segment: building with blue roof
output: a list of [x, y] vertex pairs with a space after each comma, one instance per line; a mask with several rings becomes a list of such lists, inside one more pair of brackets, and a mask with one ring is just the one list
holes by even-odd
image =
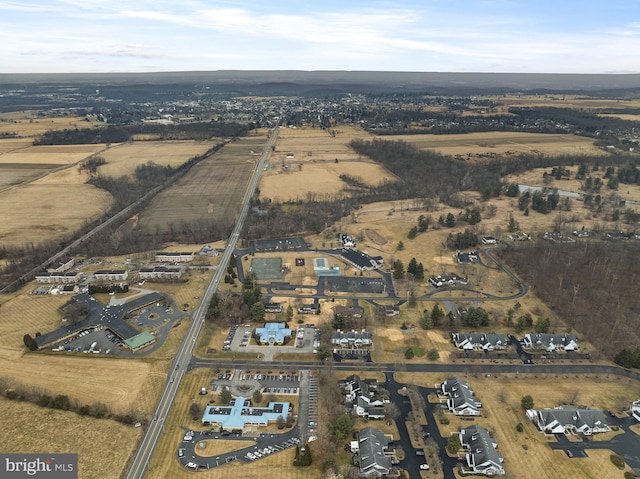
[[229, 406], [206, 406], [202, 419], [202, 424], [219, 426], [224, 430], [242, 430], [246, 426], [267, 426], [268, 424], [277, 422], [279, 418], [286, 419], [289, 413], [291, 405], [287, 402], [270, 402], [267, 407], [252, 407], [250, 400], [240, 396], [230, 402]]
[[257, 340], [260, 345], [283, 345], [286, 339], [291, 337], [292, 333], [291, 329], [287, 327], [286, 323], [266, 322], [263, 328], [255, 328], [255, 333], [258, 337]]

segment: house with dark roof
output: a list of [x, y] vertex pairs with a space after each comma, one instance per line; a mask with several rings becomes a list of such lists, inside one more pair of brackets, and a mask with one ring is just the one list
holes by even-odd
[[182, 274], [183, 270], [179, 267], [167, 266], [155, 266], [151, 267], [144, 267], [139, 270], [139, 275], [140, 279], [147, 280], [175, 280], [180, 278]]
[[80, 281], [80, 272], [57, 272], [42, 272], [35, 275], [36, 282], [40, 284], [74, 284]]
[[488, 351], [492, 351], [498, 349], [507, 349], [509, 345], [506, 336], [507, 335], [494, 333], [471, 333], [462, 332], [458, 333], [452, 333], [453, 342], [457, 348], [465, 350], [471, 350], [478, 349]]
[[158, 262], [176, 263], [183, 262], [189, 262], [193, 261], [194, 257], [194, 252], [157, 252], [155, 256], [155, 261]]
[[471, 263], [477, 260], [478, 256], [477, 255], [477, 251], [467, 252], [463, 252], [458, 250], [456, 253], [456, 261], [459, 263], [464, 263], [466, 264]]
[[461, 277], [454, 273], [449, 273], [442, 275], [436, 275], [429, 278], [429, 282], [435, 287], [438, 288], [447, 286], [462, 285], [468, 285], [468, 279]]
[[637, 400], [632, 403], [630, 410], [633, 417], [640, 422], [640, 400]]
[[339, 330], [333, 333], [331, 340], [331, 344], [338, 346], [343, 349], [352, 349], [372, 346], [372, 334], [363, 329], [359, 332], [354, 330], [346, 332]]
[[380, 256], [373, 257], [361, 251], [349, 248], [342, 248], [340, 256], [341, 258], [359, 270], [372, 270], [379, 269], [384, 263], [384, 259]]
[[490, 435], [486, 429], [477, 425], [461, 429], [459, 435], [460, 445], [467, 450], [465, 456], [466, 464], [471, 473], [490, 476], [499, 475], [504, 475], [505, 471], [502, 465], [504, 458], [496, 451], [497, 443]]
[[527, 417], [543, 432], [550, 434], [563, 434], [570, 432], [589, 436], [595, 433], [606, 432], [610, 430], [605, 415], [602, 411], [582, 407], [566, 406], [558, 406], [560, 407], [550, 409], [530, 410], [526, 411]]
[[282, 304], [283, 303], [277, 302], [264, 302], [265, 312], [270, 313], [280, 313], [283, 311]]
[[119, 269], [115, 270], [98, 270], [93, 273], [94, 279], [98, 281], [123, 281], [127, 279], [128, 275], [128, 271], [123, 269]]
[[50, 273], [62, 273], [69, 270], [74, 266], [75, 262], [73, 258], [63, 258], [58, 261], [47, 266], [46, 271]]
[[377, 385], [377, 380], [373, 379], [361, 379], [358, 375], [353, 375], [346, 378], [340, 385], [345, 394], [345, 407], [348, 409], [353, 409], [358, 416], [373, 419], [385, 419], [384, 403], [384, 399], [379, 395]]
[[388, 451], [389, 439], [382, 431], [371, 427], [366, 427], [358, 432], [358, 438], [353, 462], [359, 466], [359, 477], [372, 477], [376, 478], [389, 476], [392, 469], [392, 459], [390, 451]]
[[441, 391], [447, 398], [447, 407], [453, 414], [463, 416], [479, 416], [482, 405], [481, 401], [475, 397], [473, 389], [469, 387], [467, 381], [455, 377], [446, 380], [441, 385]]
[[552, 352], [557, 350], [574, 351], [579, 348], [577, 337], [571, 334], [558, 334], [536, 333], [525, 334], [523, 341], [524, 343], [524, 347], [534, 349], [543, 349], [549, 352]]

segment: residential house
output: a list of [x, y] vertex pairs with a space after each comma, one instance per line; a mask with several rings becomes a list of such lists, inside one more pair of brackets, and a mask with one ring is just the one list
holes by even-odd
[[460, 333], [452, 333], [453, 340], [456, 347], [460, 349], [467, 350], [481, 349], [487, 351], [492, 351], [496, 349], [508, 349], [508, 340], [504, 334], [490, 333], [470, 333], [462, 332]]
[[354, 463], [359, 465], [359, 477], [372, 477], [376, 478], [389, 476], [392, 468], [392, 458], [389, 454], [388, 448], [389, 438], [381, 431], [375, 428], [367, 427], [358, 432], [357, 447], [352, 446], [352, 450], [358, 447], [354, 457]]
[[552, 352], [557, 350], [574, 351], [579, 348], [578, 341], [575, 335], [567, 334], [529, 333], [523, 338], [524, 347], [534, 349], [543, 349], [549, 352]]
[[493, 237], [489, 236], [483, 236], [481, 240], [482, 244], [486, 245], [491, 244], [497, 244], [497, 239]]
[[462, 428], [459, 434], [460, 445], [467, 450], [465, 457], [468, 468], [475, 474], [481, 474], [489, 476], [500, 475], [504, 475], [505, 471], [502, 465], [504, 458], [496, 451], [497, 443], [490, 435], [486, 429], [477, 425], [473, 425], [466, 428]]
[[354, 238], [351, 236], [347, 234], [341, 234], [340, 236], [340, 240], [344, 248], [353, 248], [356, 246], [356, 242]]
[[331, 344], [338, 346], [343, 349], [352, 349], [372, 346], [372, 334], [363, 329], [360, 333], [354, 330], [347, 332], [339, 330], [333, 333], [331, 340]]
[[526, 410], [527, 417], [542, 431], [548, 434], [564, 434], [568, 432], [578, 433], [587, 436], [589, 436], [595, 433], [606, 432], [610, 430], [606, 420], [605, 414], [601, 411], [582, 407], [578, 408], [573, 406], [561, 406], [556, 408], [535, 410]]
[[441, 388], [442, 393], [447, 396], [447, 407], [453, 414], [463, 416], [480, 416], [479, 410], [482, 406], [481, 401], [475, 397], [472, 389], [465, 380], [453, 377], [447, 380], [442, 383]]
[[358, 416], [373, 419], [385, 419], [384, 400], [379, 394], [377, 388], [377, 380], [373, 379], [368, 379], [362, 380], [356, 374], [348, 377], [340, 385], [345, 393], [345, 407], [348, 409], [353, 409]]
[[471, 263], [477, 260], [477, 253], [476, 251], [468, 252], [457, 251], [456, 254], [456, 259], [458, 263]]
[[282, 304], [283, 303], [275, 302], [264, 302], [265, 312], [270, 313], [280, 313], [283, 311]]
[[530, 240], [530, 236], [527, 234], [520, 231], [516, 231], [508, 236], [508, 238], [512, 241], [526, 241]]
[[439, 275], [433, 276], [429, 278], [429, 281], [434, 287], [438, 288], [446, 286], [452, 286], [457, 284], [466, 285], [468, 284], [468, 278], [463, 278], [454, 273], [448, 273], [450, 274]]
[[301, 314], [319, 314], [320, 310], [319, 305], [315, 304], [308, 304], [306, 305], [300, 306], [298, 309], [298, 313]]
[[638, 401], [633, 402], [631, 406], [631, 413], [634, 418], [640, 422], [640, 400], [636, 400]]

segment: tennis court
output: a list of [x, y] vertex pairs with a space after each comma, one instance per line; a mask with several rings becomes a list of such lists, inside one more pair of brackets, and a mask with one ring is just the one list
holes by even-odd
[[250, 267], [250, 271], [254, 272], [259, 280], [271, 280], [282, 279], [282, 258], [252, 258]]

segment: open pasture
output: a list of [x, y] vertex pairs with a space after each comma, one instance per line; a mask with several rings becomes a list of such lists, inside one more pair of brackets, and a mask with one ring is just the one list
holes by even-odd
[[197, 164], [182, 178], [177, 183], [154, 198], [149, 207], [139, 214], [136, 227], [142, 232], [153, 233], [158, 230], [165, 231], [172, 227], [178, 229], [184, 224], [231, 224], [238, 213], [246, 191], [247, 184], [258, 157], [251, 155], [251, 151], [262, 151], [264, 138], [248, 137], [228, 144], [213, 155]]
[[72, 412], [42, 408], [32, 404], [1, 398], [0, 403], [3, 413], [0, 417], [0, 429], [4, 432], [0, 437], [0, 450], [6, 453], [78, 453], [78, 477], [85, 479], [119, 479], [126, 469], [129, 458], [142, 435], [142, 430], [110, 420], [80, 416]]
[[91, 128], [98, 125], [104, 124], [96, 121], [89, 121], [83, 117], [61, 117], [51, 118], [39, 117], [36, 111], [22, 111], [20, 112], [9, 112], [0, 114], [0, 133], [14, 133], [21, 137], [36, 137], [48, 131], [54, 130]]
[[98, 174], [102, 176], [115, 177], [133, 175], [136, 167], [150, 162], [160, 166], [170, 166], [176, 168], [195, 156], [202, 154], [214, 146], [217, 142], [209, 141], [145, 141], [141, 142], [133, 142], [116, 145], [101, 153], [107, 164], [101, 165], [98, 169]]
[[601, 153], [603, 151], [593, 146], [593, 140], [575, 135], [508, 132], [479, 132], [475, 133], [444, 135], [402, 135], [384, 136], [385, 140], [404, 141], [424, 150], [435, 150], [443, 154], [471, 159], [486, 157], [492, 155], [516, 155], [524, 153], [550, 155], [591, 154]]

